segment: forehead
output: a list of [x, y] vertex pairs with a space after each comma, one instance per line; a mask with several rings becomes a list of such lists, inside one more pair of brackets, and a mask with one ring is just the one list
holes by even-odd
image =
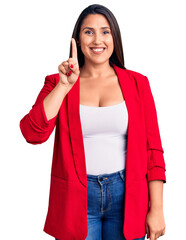
[[81, 24], [81, 28], [84, 27], [90, 27], [94, 28], [101, 27], [110, 27], [109, 22], [108, 22], [106, 17], [104, 15], [100, 14], [89, 14], [83, 21], [82, 26]]

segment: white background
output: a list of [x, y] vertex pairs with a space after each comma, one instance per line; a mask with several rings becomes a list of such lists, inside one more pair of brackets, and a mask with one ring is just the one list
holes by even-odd
[[70, 41], [75, 23], [79, 15], [88, 5], [96, 3], [104, 5], [112, 11], [119, 24], [122, 36], [125, 64], [127, 68], [141, 73], [147, 76], [150, 82], [151, 88], [155, 101], [158, 115], [159, 125], [167, 171], [166, 172], [167, 182], [164, 186], [164, 211], [166, 226], [166, 234], [159, 238], [163, 240], [185, 239], [185, 216], [186, 212], [185, 177], [186, 158], [185, 154], [186, 134], [185, 98], [186, 85], [185, 60], [186, 53], [185, 42], [186, 44], [185, 25], [186, 19], [184, 1], [158, 0], [154, 1], [144, 0], [121, 0], [107, 1], [106, 5], [104, 1], [59, 1], [37, 0], [27, 1], [19, 0], [15, 1], [10, 0], [0, 4], [1, 41], [0, 46], [0, 75], [1, 79], [0, 104], [0, 122], [1, 148], [0, 155], [0, 239], [7, 240], [13, 239], [22, 240], [47, 240], [55, 238], [43, 232], [44, 224], [48, 206], [48, 202], [54, 135], [54, 130], [47, 142], [37, 145], [28, 144], [21, 134], [19, 123], [23, 116], [28, 113], [35, 101], [37, 96], [43, 85], [45, 76], [58, 72], [58, 65], [63, 61], [68, 59], [69, 53]]

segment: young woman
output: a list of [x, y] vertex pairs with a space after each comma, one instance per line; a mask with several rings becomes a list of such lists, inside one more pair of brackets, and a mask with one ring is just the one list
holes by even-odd
[[30, 144], [39, 144], [46, 141], [56, 125], [50, 189], [49, 206], [44, 231], [59, 240], [126, 240], [144, 240], [147, 232], [147, 239], [154, 240], [165, 233], [165, 223], [163, 213], [163, 185], [166, 181], [165, 171], [166, 171], [157, 118], [155, 105], [147, 76], [125, 68], [124, 63], [122, 44], [118, 23], [110, 10], [102, 5], [94, 4], [84, 9], [77, 20], [72, 36], [70, 54], [69, 59], [61, 63], [58, 68], [60, 73], [49, 75], [45, 78], [45, 83], [29, 113], [20, 120], [20, 127], [23, 135]]

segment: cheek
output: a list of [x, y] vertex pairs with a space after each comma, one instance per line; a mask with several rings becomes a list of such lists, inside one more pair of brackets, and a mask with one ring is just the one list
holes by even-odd
[[90, 41], [85, 41], [85, 40], [81, 43], [81, 47], [83, 51], [86, 51], [90, 48], [88, 47], [90, 43], [88, 42]]
[[81, 47], [81, 51], [82, 51], [85, 56], [86, 54], [86, 49], [83, 47]]
[[81, 50], [84, 52], [85, 51], [87, 47], [86, 48], [86, 44], [83, 40], [83, 42], [81, 42]]
[[108, 42], [109, 51], [112, 52], [114, 49], [114, 44], [112, 40]]
[[115, 46], [114, 45], [113, 38], [109, 38], [106, 40], [106, 44], [107, 44], [111, 47]]

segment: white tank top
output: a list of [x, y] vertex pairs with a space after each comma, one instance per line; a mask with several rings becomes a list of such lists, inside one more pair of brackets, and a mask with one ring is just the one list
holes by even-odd
[[86, 166], [87, 174], [96, 175], [108, 173], [111, 173], [125, 169], [126, 155], [127, 146], [128, 126], [128, 114], [126, 106], [124, 100], [122, 103], [110, 106], [104, 107], [98, 107], [82, 105], [80, 103], [80, 116], [83, 138], [85, 152]]

